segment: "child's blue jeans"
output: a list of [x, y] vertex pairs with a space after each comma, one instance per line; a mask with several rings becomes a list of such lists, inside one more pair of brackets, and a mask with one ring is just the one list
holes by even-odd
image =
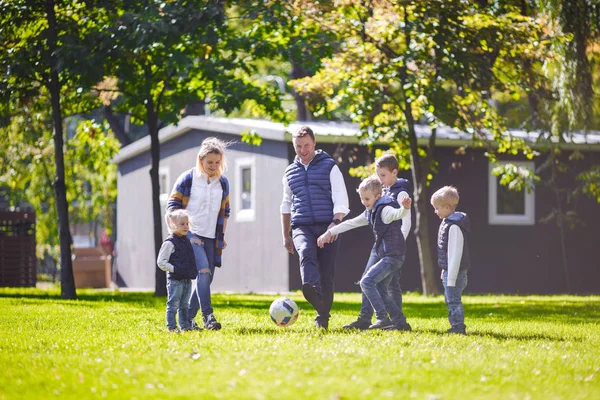
[[[371, 267], [366, 270], [360, 282], [361, 289], [369, 301], [374, 310], [378, 320], [387, 320], [388, 312], [393, 322], [401, 322], [403, 316], [402, 312], [392, 297], [389, 290], [389, 285], [393, 277], [399, 270], [404, 261], [404, 256], [385, 256], [380, 258], [375, 254], [375, 258], [368, 261], [376, 261]], [[371, 253], [373, 256], [375, 250]]]
[[464, 308], [461, 299], [462, 294], [468, 283], [467, 270], [459, 271], [455, 286], [451, 287], [447, 286], [448, 270], [443, 270], [442, 275], [442, 279], [445, 295], [445, 300], [448, 310], [448, 319], [453, 329], [464, 330], [466, 327], [464, 323]]
[[179, 323], [182, 329], [190, 329], [188, 312], [189, 310], [189, 301], [192, 288], [192, 284], [190, 279], [176, 280], [167, 278], [167, 288], [168, 296], [166, 312], [167, 329], [177, 329], [176, 314], [179, 313]]

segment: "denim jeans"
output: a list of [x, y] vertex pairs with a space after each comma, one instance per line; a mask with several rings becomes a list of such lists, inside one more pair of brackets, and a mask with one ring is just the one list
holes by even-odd
[[[388, 287], [388, 290], [393, 300], [400, 311], [394, 322], [399, 323], [406, 323], [406, 318], [402, 310], [402, 300], [401, 277], [401, 268], [392, 274], [392, 277]], [[362, 321], [371, 321], [374, 311], [370, 302], [364, 292], [362, 294], [362, 300], [361, 307], [358, 319]], [[378, 258], [374, 247], [371, 252], [371, 253], [363, 275], [370, 269], [372, 265], [376, 263]]]
[[443, 270], [442, 275], [442, 279], [445, 295], [445, 300], [448, 310], [448, 318], [452, 328], [463, 330], [466, 328], [464, 321], [464, 308], [461, 299], [462, 294], [468, 282], [467, 271], [459, 271], [457, 278], [455, 287], [451, 287], [447, 286], [448, 270]]
[[[211, 291], [210, 286], [213, 280], [215, 269], [215, 239], [211, 239], [188, 233], [188, 238], [196, 237], [203, 241], [203, 245], [192, 242], [192, 246], [198, 271], [198, 275], [196, 281], [196, 285], [190, 301], [189, 318], [191, 322], [196, 316], [201, 307], [203, 317], [213, 313], [211, 301]], [[204, 269], [208, 269], [208, 272], [199, 272]]]
[[317, 247], [317, 238], [322, 234], [326, 232], [329, 224], [313, 224], [315, 225], [299, 226], [294, 227], [292, 231], [294, 246], [299, 255], [301, 276], [303, 284], [310, 284], [322, 298], [325, 315], [317, 315], [318, 318], [328, 320], [330, 316], [330, 311], [333, 303], [334, 287], [334, 273], [335, 261], [340, 241], [339, 237], [335, 242], [327, 244], [322, 248]]
[[389, 285], [393, 277], [399, 270], [404, 261], [404, 255], [400, 256], [384, 256], [379, 259], [373, 250], [371, 255], [375, 254], [374, 263], [370, 267], [363, 275], [360, 282], [361, 288], [374, 310], [378, 320], [383, 320], [387, 318], [389, 313], [391, 320], [396, 323], [405, 320], [401, 310], [392, 297], [389, 290]]
[[190, 279], [178, 280], [167, 278], [167, 287], [168, 297], [166, 311], [166, 320], [168, 329], [177, 329], [176, 314], [179, 313], [179, 323], [182, 329], [188, 329], [190, 326], [188, 313], [190, 305], [189, 300], [192, 289], [192, 284]]

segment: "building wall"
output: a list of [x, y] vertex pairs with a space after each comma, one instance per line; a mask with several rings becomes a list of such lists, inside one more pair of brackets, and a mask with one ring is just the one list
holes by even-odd
[[[567, 293], [561, 249], [560, 234], [555, 222], [545, 224], [540, 221], [551, 212], [556, 203], [551, 191], [542, 185], [537, 185], [535, 191], [535, 225], [493, 225], [488, 222], [488, 187], [489, 163], [482, 150], [466, 149], [465, 154], [457, 153], [455, 148], [440, 147], [435, 150], [439, 168], [428, 190], [427, 197], [442, 186], [453, 185], [458, 188], [461, 198], [458, 210], [469, 214], [472, 225], [472, 233], [469, 238], [473, 268], [469, 275], [468, 293]], [[577, 203], [577, 212], [584, 224], [566, 231], [566, 250], [572, 293], [600, 293], [600, 236], [597, 231], [600, 224], [600, 205], [588, 197], [580, 197]], [[372, 233], [365, 227], [340, 235], [341, 241], [336, 268], [336, 291], [360, 291], [355, 283], [362, 275], [373, 240]], [[355, 191], [360, 181], [347, 175], [348, 168], [372, 161], [372, 154], [365, 148], [325, 144], [316, 146], [332, 154], [341, 153], [339, 166], [343, 171], [350, 200], [350, 217], [356, 216], [363, 208]], [[421, 290], [420, 272], [415, 237], [413, 232], [408, 236], [406, 260], [402, 270], [402, 284], [405, 291]], [[435, 248], [437, 232], [440, 220], [428, 206], [431, 251], [436, 261], [437, 254]], [[291, 289], [301, 287], [297, 256], [290, 256]], [[591, 164], [600, 162], [600, 153], [585, 152], [585, 162]], [[412, 180], [410, 171], [400, 171], [399, 176]], [[535, 160], [536, 167], [544, 160], [538, 156]], [[567, 180], [575, 178], [573, 174]]]
[[[230, 199], [232, 210], [228, 223], [225, 239], [228, 245], [223, 254], [223, 267], [217, 270], [212, 287], [217, 291], [255, 292], [260, 291], [287, 291], [289, 282], [286, 252], [273, 252], [274, 243], [280, 244], [279, 204], [282, 187], [280, 175], [287, 165], [287, 149], [283, 143], [265, 139], [260, 147], [250, 146], [241, 142], [239, 136], [217, 134], [193, 130], [161, 145], [161, 160], [159, 168], [169, 192], [180, 174], [194, 166], [201, 141], [208, 136], [215, 136], [232, 143], [227, 152], [228, 168], [226, 175], [230, 182]], [[150, 160], [149, 151], [119, 164], [117, 211], [117, 246], [118, 250], [117, 269], [126, 286], [140, 288], [153, 288], [155, 266], [153, 236], [151, 193], [149, 171]], [[238, 176], [241, 165], [251, 165], [253, 173], [254, 215], [240, 215], [239, 204], [241, 194]], [[163, 215], [166, 205], [166, 195], [161, 203]], [[163, 236], [168, 235], [163, 221]]]

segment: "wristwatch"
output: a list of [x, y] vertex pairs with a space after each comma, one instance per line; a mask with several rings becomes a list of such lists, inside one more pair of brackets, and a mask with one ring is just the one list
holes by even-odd
[[338, 218], [334, 219], [333, 218], [332, 223], [334, 223], [335, 225], [339, 225], [342, 221]]

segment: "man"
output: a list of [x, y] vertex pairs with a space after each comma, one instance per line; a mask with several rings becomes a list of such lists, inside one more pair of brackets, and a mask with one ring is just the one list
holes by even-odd
[[316, 144], [314, 133], [308, 126], [303, 126], [292, 136], [296, 155], [293, 163], [286, 168], [283, 178], [283, 198], [281, 206], [283, 243], [289, 254], [294, 254], [294, 247], [299, 254], [303, 294], [306, 299], [317, 311], [315, 322], [317, 328], [327, 329], [333, 300], [334, 286], [334, 265], [339, 244], [336, 240], [320, 249], [317, 245], [317, 239], [330, 228], [340, 223], [349, 210], [348, 197], [342, 173], [332, 158], [322, 150], [315, 150]]

